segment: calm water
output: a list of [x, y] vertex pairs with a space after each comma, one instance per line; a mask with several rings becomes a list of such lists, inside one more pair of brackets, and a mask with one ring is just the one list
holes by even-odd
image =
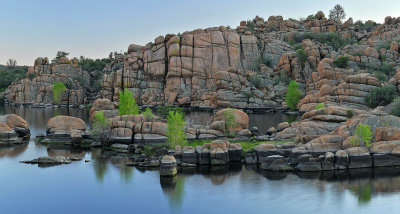
[[[400, 168], [386, 168], [371, 170], [355, 170], [350, 172], [285, 174], [260, 171], [254, 166], [233, 165], [225, 167], [212, 168], [182, 169], [178, 177], [174, 179], [160, 179], [158, 171], [144, 171], [125, 166], [126, 159], [119, 157], [105, 159], [101, 158], [102, 150], [90, 150], [50, 148], [36, 144], [32, 141], [27, 145], [5, 148], [0, 148], [0, 213], [151, 213], [318, 213], [395, 213], [400, 205]], [[0, 115], [12, 112], [20, 115], [27, 119], [33, 135], [45, 132], [45, 121], [54, 114], [50, 109], [11, 109], [0, 107]], [[65, 165], [41, 168], [37, 166], [17, 163], [22, 160], [32, 159], [44, 155], [55, 156], [60, 155], [80, 157], [84, 160]], [[61, 113], [87, 118], [86, 110], [75, 109]], [[92, 160], [85, 164], [85, 159]]]

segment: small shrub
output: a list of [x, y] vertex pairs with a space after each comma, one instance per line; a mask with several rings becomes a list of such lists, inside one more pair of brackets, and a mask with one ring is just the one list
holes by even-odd
[[105, 130], [107, 126], [107, 120], [104, 115], [103, 112], [104, 111], [99, 111], [95, 113], [94, 118], [94, 123], [93, 121], [91, 132], [93, 136], [99, 139], [100, 139], [103, 137]]
[[184, 117], [182, 112], [175, 111], [171, 111], [168, 113], [167, 120], [168, 129], [167, 133], [168, 141], [170, 144], [170, 148], [174, 150], [175, 146], [179, 145], [181, 146], [186, 144], [187, 140], [185, 130], [185, 126], [186, 122], [184, 121]]
[[301, 48], [296, 50], [296, 55], [299, 60], [301, 67], [301, 68], [303, 71], [305, 67], [305, 63], [307, 59], [307, 57], [306, 57], [304, 49]]
[[262, 81], [256, 73], [251, 76], [250, 81], [256, 88], [262, 88], [263, 84], [262, 85]]
[[347, 112], [347, 117], [350, 118], [352, 118], [354, 115], [354, 111], [350, 109], [348, 110], [347, 110], [346, 114]]
[[335, 67], [342, 68], [346, 68], [348, 67], [349, 57], [345, 56], [340, 56], [340, 57], [334, 60], [333, 62], [333, 66]]
[[324, 104], [322, 103], [318, 103], [320, 104], [316, 105], [314, 109], [319, 109], [326, 108]]
[[380, 68], [381, 71], [387, 75], [391, 76], [394, 75], [395, 71], [394, 67], [391, 65], [387, 63], [383, 63]]
[[234, 110], [230, 108], [229, 108], [223, 112], [224, 117], [225, 121], [225, 132], [226, 136], [231, 137], [235, 137], [234, 133], [232, 133], [229, 131], [237, 126], [237, 123], [235, 121], [236, 119], [234, 114]]
[[365, 99], [368, 106], [374, 108], [381, 105], [386, 105], [390, 103], [397, 97], [397, 93], [395, 88], [393, 86], [387, 85], [387, 86], [376, 88], [371, 91], [366, 97]]
[[169, 114], [170, 111], [178, 112], [182, 114], [183, 115], [184, 115], [183, 113], [183, 109], [180, 107], [173, 106], [169, 105], [164, 105], [166, 106], [159, 106], [157, 109], [157, 113], [161, 116], [167, 118]]
[[154, 116], [154, 114], [153, 114], [151, 109], [148, 107], [145, 109], [145, 112], [143, 112], [144, 117], [148, 120], [151, 120]]
[[272, 65], [272, 61], [270, 57], [266, 57], [262, 56], [260, 58], [255, 61], [253, 68], [255, 71], [260, 72], [261, 70], [261, 64], [263, 64], [267, 66], [267, 67], [271, 67]]
[[372, 133], [371, 126], [366, 124], [359, 124], [356, 128], [355, 135], [356, 137], [352, 139], [351, 139], [350, 143], [354, 144], [352, 145], [366, 146], [370, 146], [371, 141], [372, 137]]
[[62, 95], [67, 89], [65, 85], [61, 82], [54, 82], [53, 85], [53, 89], [52, 87], [53, 93], [54, 102], [58, 104], [61, 102]]
[[119, 106], [118, 110], [120, 115], [129, 115], [127, 114], [138, 115], [139, 113], [139, 108], [134, 97], [133, 96], [132, 92], [126, 89], [124, 91], [119, 93]]
[[374, 77], [378, 78], [380, 81], [386, 81], [387, 79], [387, 75], [381, 71], [377, 71], [375, 72], [374, 73]]
[[289, 84], [285, 99], [286, 105], [293, 111], [297, 109], [297, 105], [300, 99], [301, 92], [302, 91], [298, 90], [299, 85], [294, 81], [291, 81]]
[[253, 34], [254, 34], [254, 30], [256, 26], [254, 22], [250, 20], [248, 20], [247, 23], [247, 27], [249, 31]]
[[36, 74], [32, 72], [31, 72], [27, 74], [28, 79], [32, 80], [32, 79], [36, 77]]
[[400, 117], [400, 100], [398, 99], [397, 98], [394, 102], [393, 106], [391, 108], [389, 113], [392, 115], [399, 117]]

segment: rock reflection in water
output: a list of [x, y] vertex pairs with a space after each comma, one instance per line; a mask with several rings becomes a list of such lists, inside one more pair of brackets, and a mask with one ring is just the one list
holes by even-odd
[[185, 193], [185, 176], [183, 175], [177, 175], [179, 176], [169, 177], [160, 177], [160, 182], [163, 193], [167, 196], [170, 207], [174, 210], [177, 210], [181, 208], [183, 201], [183, 200]]
[[26, 143], [18, 145], [2, 146], [0, 148], [0, 158], [5, 157], [17, 157], [25, 152], [28, 147], [28, 144]]

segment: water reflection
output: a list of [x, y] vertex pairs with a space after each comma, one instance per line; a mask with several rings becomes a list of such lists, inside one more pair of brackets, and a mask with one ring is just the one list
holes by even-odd
[[169, 177], [160, 177], [160, 183], [163, 193], [167, 196], [169, 204], [171, 209], [176, 211], [180, 209], [182, 205], [184, 196], [185, 194], [185, 176], [183, 175], [177, 175], [179, 176]]
[[28, 144], [26, 143], [23, 144], [11, 146], [1, 146], [0, 149], [0, 158], [5, 157], [17, 157], [22, 154], [27, 150], [28, 146]]

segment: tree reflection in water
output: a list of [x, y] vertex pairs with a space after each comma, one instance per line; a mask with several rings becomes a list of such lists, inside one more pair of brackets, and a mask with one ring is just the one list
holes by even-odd
[[101, 156], [102, 150], [100, 149], [92, 149], [91, 156], [91, 158], [93, 162], [93, 168], [95, 171], [96, 177], [98, 182], [99, 181], [101, 184], [104, 180], [104, 177], [106, 173], [108, 170], [108, 162], [107, 160], [102, 158]]
[[179, 210], [182, 206], [183, 200], [185, 193], [185, 179], [184, 175], [176, 175], [178, 176], [170, 177], [160, 177], [160, 182], [162, 189], [163, 193], [168, 197], [168, 199], [171, 209], [175, 210]]

